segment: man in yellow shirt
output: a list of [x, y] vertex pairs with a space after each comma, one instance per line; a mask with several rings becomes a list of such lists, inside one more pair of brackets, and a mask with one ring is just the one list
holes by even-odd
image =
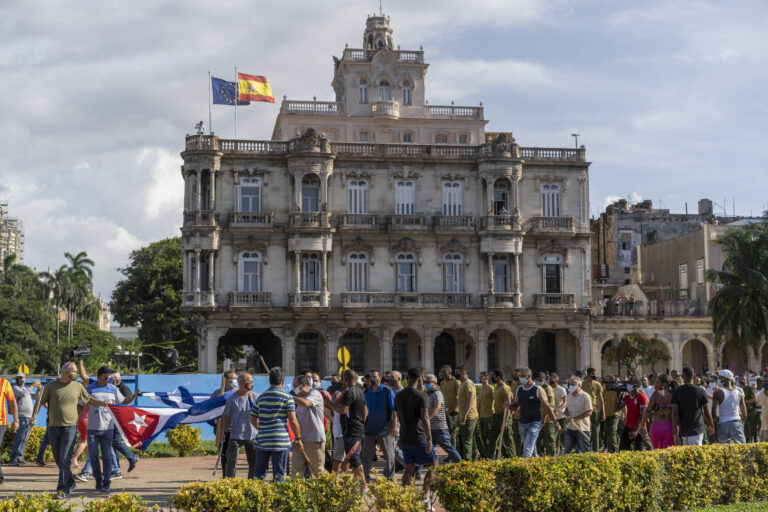
[[458, 430], [457, 426], [458, 420], [458, 392], [460, 383], [454, 376], [450, 365], [442, 365], [440, 372], [441, 381], [440, 384], [440, 391], [442, 392], [445, 404], [446, 413], [451, 419], [449, 423], [452, 445], [457, 446], [457, 438]]
[[[512, 391], [510, 387], [504, 382], [504, 373], [500, 370], [492, 370], [492, 376], [495, 386], [493, 394], [493, 419], [491, 433], [487, 443], [485, 456], [489, 459], [495, 458], [500, 434], [502, 437], [502, 444], [501, 457], [510, 458], [516, 456], [516, 450], [512, 432], [512, 414], [507, 414], [507, 424], [504, 426], [505, 413], [505, 403], [511, 401]], [[502, 425], [504, 425], [503, 432], [502, 431]]]
[[[541, 404], [542, 428], [537, 441], [537, 450], [541, 456], [554, 456], [555, 454], [558, 436], [553, 419], [546, 415], [545, 405]], [[542, 388], [546, 394], [548, 402], [551, 408], [555, 410], [555, 399], [554, 390], [549, 386], [546, 374], [540, 371], [536, 377], [535, 385]]]
[[477, 408], [476, 397], [476, 391], [474, 383], [468, 378], [466, 370], [462, 365], [456, 368], [455, 375], [460, 383], [458, 394], [458, 450], [464, 461], [472, 460], [474, 434], [479, 416]]
[[600, 451], [600, 436], [601, 424], [606, 418], [602, 386], [596, 377], [596, 370], [593, 368], [587, 368], [587, 375], [583, 381], [582, 386], [582, 390], [588, 394], [592, 400], [593, 410], [591, 420], [591, 444], [592, 451], [596, 452]]
[[477, 403], [479, 419], [478, 421], [479, 439], [478, 449], [480, 457], [490, 458], [488, 454], [490, 442], [493, 435], [493, 388], [490, 386], [487, 372], [481, 372], [479, 379], [481, 384], [481, 388], [477, 394]]
[[613, 376], [607, 376], [605, 381], [604, 402], [605, 419], [604, 430], [605, 443], [607, 452], [614, 453], [618, 451], [618, 423], [619, 419], [617, 414], [615, 405], [617, 397], [616, 385]]

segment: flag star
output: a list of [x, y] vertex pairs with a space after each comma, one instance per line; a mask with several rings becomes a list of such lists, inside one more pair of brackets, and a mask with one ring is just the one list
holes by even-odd
[[134, 425], [136, 428], [136, 433], [140, 432], [142, 426], [143, 427], [148, 427], [148, 425], [145, 421], [146, 415], [140, 416], [136, 413], [134, 411], [134, 420], [131, 421], [127, 424]]

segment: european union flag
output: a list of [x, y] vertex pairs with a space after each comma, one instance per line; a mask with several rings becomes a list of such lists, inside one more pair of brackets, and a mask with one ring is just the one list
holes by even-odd
[[237, 83], [231, 82], [221, 79], [215, 77], [211, 77], [212, 83], [213, 104], [234, 105], [236, 100], [238, 105], [249, 105], [250, 101], [238, 101]]

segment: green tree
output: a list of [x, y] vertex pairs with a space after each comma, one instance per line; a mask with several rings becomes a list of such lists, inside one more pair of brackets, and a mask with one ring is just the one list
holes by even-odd
[[718, 238], [717, 243], [723, 246], [725, 261], [723, 270], [710, 269], [707, 278], [716, 285], [717, 291], [709, 305], [709, 311], [713, 321], [713, 332], [718, 345], [722, 344], [744, 351], [753, 350], [756, 355], [762, 340], [768, 336], [768, 224], [764, 222], [730, 230]]
[[183, 266], [180, 239], [176, 237], [158, 241], [131, 253], [129, 265], [118, 270], [126, 277], [117, 283], [110, 305], [115, 320], [124, 325], [140, 325], [139, 336], [144, 356], [150, 358], [146, 363], [142, 361], [142, 366], [157, 369], [165, 358], [165, 353], [168, 348], [174, 347], [179, 351], [179, 365], [195, 363], [197, 359], [197, 343], [194, 335], [186, 325], [186, 321], [181, 312], [183, 277]]
[[66, 355], [64, 359], [69, 360], [73, 359], [72, 352], [76, 346], [90, 344], [90, 355], [84, 358], [84, 363], [88, 372], [94, 374], [100, 366], [105, 365], [118, 369], [128, 369], [128, 361], [123, 358], [118, 358], [115, 353], [120, 342], [114, 335], [109, 332], [99, 330], [95, 324], [84, 321], [80, 321], [74, 324], [73, 333], [73, 337], [63, 348]]
[[627, 335], [620, 340], [618, 344], [613, 344], [605, 350], [603, 356], [607, 363], [611, 365], [618, 364], [627, 369], [628, 375], [636, 375], [638, 367], [650, 367], [655, 374], [655, 365], [664, 362], [668, 362], [671, 358], [662, 350], [655, 347], [652, 339], [634, 335]]

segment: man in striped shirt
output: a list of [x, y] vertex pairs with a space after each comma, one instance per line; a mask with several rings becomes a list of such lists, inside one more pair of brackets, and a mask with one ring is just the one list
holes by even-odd
[[259, 396], [254, 403], [251, 413], [251, 423], [258, 431], [255, 441], [256, 453], [256, 459], [254, 473], [255, 478], [263, 480], [266, 475], [270, 458], [272, 462], [273, 480], [283, 482], [291, 443], [288, 430], [288, 421], [295, 436], [292, 446], [297, 450], [302, 451], [303, 447], [299, 425], [297, 420], [295, 403], [291, 395], [283, 391], [284, 383], [284, 376], [281, 368], [275, 367], [270, 370], [269, 375], [270, 388]]

